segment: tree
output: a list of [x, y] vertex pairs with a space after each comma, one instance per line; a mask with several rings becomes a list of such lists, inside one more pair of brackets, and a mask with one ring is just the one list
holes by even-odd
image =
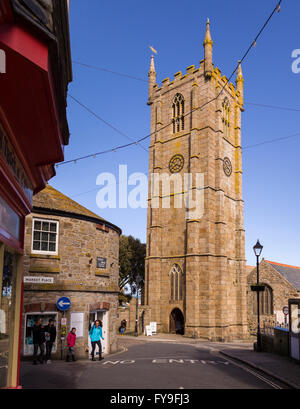
[[142, 277], [142, 281], [140, 285], [143, 286], [145, 273], [145, 267], [146, 245], [139, 240], [131, 236], [126, 236], [122, 235], [120, 238], [119, 265], [120, 265], [119, 283], [120, 293], [124, 298], [124, 290], [125, 286], [129, 285], [131, 294], [136, 292], [136, 279], [139, 275]]

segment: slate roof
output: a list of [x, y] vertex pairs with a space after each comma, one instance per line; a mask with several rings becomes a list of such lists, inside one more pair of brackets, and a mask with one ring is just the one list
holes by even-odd
[[249, 272], [253, 272], [251, 271], [256, 267], [254, 266], [246, 265], [246, 273], [247, 275], [251, 273]]
[[266, 262], [270, 264], [277, 271], [288, 281], [299, 291], [300, 291], [300, 267], [292, 266], [275, 262], [267, 260], [263, 260]]
[[55, 210], [60, 210], [66, 212], [73, 213], [85, 216], [92, 217], [104, 221], [104, 219], [82, 206], [48, 184], [45, 189], [40, 192], [33, 197], [33, 206], [35, 207], [48, 209]]
[[51, 214], [51, 211], [55, 212], [59, 211], [71, 215], [77, 215], [86, 219], [97, 223], [98, 219], [100, 224], [104, 224], [109, 226], [116, 230], [121, 234], [121, 229], [113, 224], [104, 219], [68, 197], [48, 184], [47, 184], [46, 188], [37, 194], [33, 198], [33, 211], [40, 212], [43, 208]]

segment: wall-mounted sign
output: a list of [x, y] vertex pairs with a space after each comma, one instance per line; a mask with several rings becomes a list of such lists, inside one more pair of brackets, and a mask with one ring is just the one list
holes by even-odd
[[72, 328], [76, 328], [76, 336], [79, 337], [83, 337], [84, 333], [84, 313], [82, 312], [73, 312], [75, 313], [71, 313], [70, 328], [70, 332]]
[[106, 258], [98, 257], [97, 258], [97, 268], [100, 269], [106, 269], [107, 261], [107, 259]]
[[13, 147], [3, 129], [0, 124], [0, 154], [4, 159], [6, 163], [12, 172], [17, 181], [23, 190], [28, 199], [32, 203], [33, 192], [23, 167], [20, 161], [17, 156]]
[[54, 282], [54, 278], [52, 277], [42, 277], [26, 276], [28, 277], [24, 277], [24, 283], [31, 284], [53, 284]]

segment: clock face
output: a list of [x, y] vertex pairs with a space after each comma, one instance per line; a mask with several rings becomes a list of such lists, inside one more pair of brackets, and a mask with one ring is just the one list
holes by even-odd
[[223, 161], [223, 168], [225, 175], [229, 177], [230, 175], [231, 177], [232, 171], [232, 165], [230, 159], [227, 157], [225, 157]]
[[184, 165], [184, 157], [180, 154], [175, 154], [171, 159], [169, 163], [169, 169], [171, 173], [178, 173], [183, 169]]

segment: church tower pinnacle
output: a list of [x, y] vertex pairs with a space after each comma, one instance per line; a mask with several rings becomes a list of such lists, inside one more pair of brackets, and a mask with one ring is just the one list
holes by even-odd
[[156, 83], [156, 74], [154, 62], [154, 57], [152, 54], [151, 59], [150, 67], [148, 75], [149, 79], [149, 100], [150, 102], [153, 92], [153, 88]]
[[244, 80], [241, 67], [241, 61], [239, 61], [238, 72], [237, 70], [236, 86], [237, 92], [239, 93], [238, 100], [239, 98], [239, 103], [242, 107], [243, 105], [243, 86]]
[[210, 32], [210, 22], [208, 17], [206, 25], [206, 32], [204, 41], [203, 43], [204, 49], [205, 69], [204, 67], [205, 73], [205, 77], [207, 78], [211, 78], [212, 74], [212, 53], [213, 43]]

